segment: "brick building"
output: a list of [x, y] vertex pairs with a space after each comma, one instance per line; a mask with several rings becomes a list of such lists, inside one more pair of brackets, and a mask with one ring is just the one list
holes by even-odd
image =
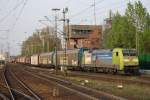
[[85, 47], [90, 48], [101, 48], [101, 40], [102, 30], [102, 26], [100, 25], [69, 25], [68, 31], [69, 31], [67, 42], [67, 48], [70, 49]]

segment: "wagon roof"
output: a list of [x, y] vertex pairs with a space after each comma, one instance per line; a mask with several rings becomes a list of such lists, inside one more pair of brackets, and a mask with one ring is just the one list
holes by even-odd
[[45, 56], [52, 55], [53, 52], [50, 52], [46, 53], [41, 53], [40, 56]]
[[[79, 51], [79, 49], [68, 49], [70, 50], [66, 50], [67, 53], [70, 53]], [[64, 50], [62, 51], [58, 51], [59, 54], [60, 52], [60, 54], [65, 52], [66, 51]]]

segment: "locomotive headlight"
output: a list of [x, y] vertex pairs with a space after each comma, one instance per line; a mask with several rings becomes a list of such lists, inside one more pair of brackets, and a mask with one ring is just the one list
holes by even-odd
[[129, 62], [129, 59], [124, 59], [124, 62]]
[[138, 62], [138, 59], [133, 59], [134, 62]]

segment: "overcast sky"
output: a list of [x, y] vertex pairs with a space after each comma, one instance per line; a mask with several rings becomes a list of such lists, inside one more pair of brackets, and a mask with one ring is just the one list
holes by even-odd
[[[46, 25], [39, 23], [38, 20], [45, 20], [44, 16], [48, 16], [52, 21], [54, 18], [54, 14], [51, 9], [54, 8], [60, 8], [61, 10], [59, 13], [59, 18], [61, 19], [62, 14], [62, 10], [64, 7], [68, 7], [69, 9], [68, 15], [71, 19], [71, 23], [74, 24], [94, 24], [94, 19], [93, 15], [94, 11], [92, 6], [94, 0], [0, 0], [0, 50], [8, 50], [8, 45], [6, 44], [10, 44], [10, 51], [12, 55], [15, 55], [20, 54], [20, 49], [22, 41], [24, 41], [27, 37], [32, 35], [33, 32], [46, 26]], [[118, 11], [122, 14], [124, 14], [127, 2], [129, 2], [129, 1], [133, 3], [139, 0], [95, 0], [96, 2], [96, 12], [97, 24], [103, 25], [101, 24], [105, 23], [103, 22], [104, 18], [108, 17], [110, 8], [115, 14], [115, 12]], [[150, 11], [150, 0], [140, 0], [147, 9], [149, 13]], [[44, 22], [45, 24], [50, 25], [50, 23], [48, 22]], [[63, 22], [58, 22], [61, 23]]]

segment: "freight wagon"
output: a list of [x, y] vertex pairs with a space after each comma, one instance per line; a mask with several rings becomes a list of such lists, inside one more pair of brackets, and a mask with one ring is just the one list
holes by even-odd
[[142, 54], [144, 55], [140, 55], [139, 58], [139, 63], [140, 69], [145, 70], [150, 70], [150, 54]]
[[[43, 53], [39, 55], [39, 66], [44, 67], [49, 67], [54, 68], [53, 63], [53, 59], [52, 61], [53, 57], [52, 59], [53, 55], [54, 52], [50, 52], [48, 53]], [[37, 58], [37, 60], [38, 60], [38, 59]]]
[[[67, 66], [68, 70], [69, 69], [79, 70], [83, 68], [82, 67], [87, 65], [90, 64], [91, 64], [91, 56], [88, 56], [92, 54], [90, 52], [89, 54], [89, 49], [83, 48], [80, 49], [69, 50], [63, 51], [58, 51], [57, 60], [58, 66]], [[54, 64], [56, 64], [55, 59], [56, 55], [54, 55], [54, 59], [53, 60]]]
[[38, 66], [39, 64], [39, 55], [37, 54], [35, 54], [31, 56], [31, 65]]

